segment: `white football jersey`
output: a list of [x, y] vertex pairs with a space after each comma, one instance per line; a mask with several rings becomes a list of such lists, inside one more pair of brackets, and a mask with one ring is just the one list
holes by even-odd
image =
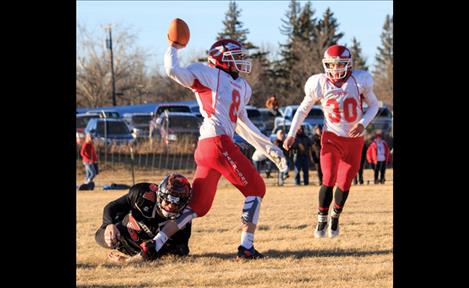
[[219, 69], [209, 67], [201, 63], [194, 63], [184, 68], [177, 66], [177, 52], [175, 48], [169, 47], [165, 56], [165, 68], [168, 75], [173, 79], [182, 85], [192, 90], [195, 94], [200, 108], [200, 112], [204, 118], [203, 123], [200, 128], [200, 135], [199, 139], [203, 139], [220, 135], [227, 135], [232, 138], [234, 134], [239, 113], [244, 110], [252, 94], [252, 89], [245, 79], [239, 77], [235, 80], [227, 73]]
[[[337, 87], [329, 81], [324, 73], [316, 74], [310, 77], [305, 84], [305, 97], [294, 116], [288, 136], [294, 136], [314, 104], [319, 100], [321, 104], [324, 114], [324, 124], [323, 131], [328, 131], [343, 137], [349, 137], [348, 134], [356, 123], [361, 123], [365, 127], [369, 124], [376, 114], [378, 110], [378, 102], [373, 91], [373, 79], [369, 72], [361, 70], [353, 70], [351, 75], [341, 87]], [[367, 113], [363, 113], [363, 104], [365, 101], [368, 105]]]

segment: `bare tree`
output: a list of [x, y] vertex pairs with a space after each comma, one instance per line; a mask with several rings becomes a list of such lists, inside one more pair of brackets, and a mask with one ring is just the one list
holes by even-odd
[[[76, 96], [77, 106], [93, 107], [111, 105], [112, 101], [111, 71], [109, 51], [104, 46], [106, 36], [104, 30], [100, 36], [94, 36], [85, 26], [78, 24], [77, 39], [77, 55]], [[150, 90], [150, 82], [147, 74], [145, 64], [149, 54], [142, 48], [135, 46], [136, 35], [131, 32], [130, 29], [117, 24], [113, 26], [113, 48], [117, 101], [119, 105], [136, 104], [142, 101], [141, 95]]]
[[378, 49], [378, 52], [376, 56], [376, 63], [374, 68], [373, 75], [375, 82], [374, 89], [378, 99], [382, 100], [384, 103], [392, 108], [393, 102], [393, 17], [389, 15], [386, 15], [385, 22], [383, 26], [383, 30], [381, 34], [381, 45]]

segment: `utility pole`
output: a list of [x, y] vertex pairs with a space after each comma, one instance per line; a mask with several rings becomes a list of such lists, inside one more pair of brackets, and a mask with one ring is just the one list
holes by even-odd
[[113, 61], [113, 57], [112, 38], [112, 26], [113, 25], [109, 24], [104, 28], [108, 31], [109, 34], [107, 39], [106, 37], [106, 46], [110, 51], [111, 72], [112, 78], [112, 98], [113, 106], [116, 106], [116, 102], [115, 83], [114, 68]]

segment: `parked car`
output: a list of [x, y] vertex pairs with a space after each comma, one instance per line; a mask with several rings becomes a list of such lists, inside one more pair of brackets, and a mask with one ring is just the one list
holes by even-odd
[[[290, 105], [285, 107], [283, 111], [283, 116], [275, 117], [274, 127], [274, 131], [280, 126], [287, 125], [289, 126], [299, 106], [300, 105]], [[324, 114], [320, 105], [314, 105], [303, 122], [306, 123], [313, 127], [316, 125], [324, 125]]]
[[270, 109], [266, 108], [260, 108], [258, 109], [261, 114], [263, 121], [264, 122], [266, 127], [265, 129], [270, 132], [272, 131], [275, 125], [275, 120], [276, 116], [274, 115]]
[[154, 117], [159, 117], [164, 111], [173, 112], [177, 112], [192, 113], [191, 106], [183, 104], [161, 103], [163, 104], [158, 105], [155, 110], [154, 113]]
[[166, 112], [161, 114], [158, 118], [156, 118], [154, 127], [150, 126], [150, 135], [151, 139], [156, 140], [160, 140], [167, 144], [171, 142], [179, 141], [186, 138], [196, 144], [199, 134], [199, 129], [201, 125], [203, 120], [191, 113], [175, 112]]
[[253, 124], [264, 134], [267, 134], [266, 127], [266, 125], [263, 118], [261, 113], [258, 108], [249, 105], [245, 107], [248, 115], [248, 117]]
[[76, 117], [76, 140], [77, 144], [81, 145], [85, 137], [85, 133], [84, 131], [90, 119], [96, 118], [100, 118], [100, 114], [87, 113], [83, 113], [85, 114], [77, 114]]
[[106, 109], [97, 109], [95, 110], [90, 110], [85, 113], [90, 114], [99, 114], [104, 118], [113, 118], [117, 119], [121, 118], [121, 117], [120, 113], [114, 110]]
[[[367, 127], [367, 131], [370, 133], [375, 130], [378, 129], [382, 130], [383, 135], [390, 136], [392, 137], [393, 115], [391, 110], [386, 106], [380, 102], [380, 106], [376, 115], [374, 118]], [[367, 105], [364, 105], [364, 110], [366, 113], [367, 107], [368, 109]]]
[[123, 118], [129, 126], [136, 139], [148, 139], [149, 135], [150, 123], [153, 117], [153, 113], [124, 113]]
[[198, 104], [193, 104], [195, 105], [190, 105], [190, 109], [192, 113], [196, 115], [198, 117], [203, 118], [202, 114], [200, 112], [200, 108]]
[[123, 119], [105, 118], [94, 118], [89, 121], [85, 130], [85, 133], [90, 133], [95, 139], [98, 144], [106, 143], [107, 144], [114, 144], [123, 145], [130, 144], [134, 143], [135, 139], [130, 130], [127, 124]]

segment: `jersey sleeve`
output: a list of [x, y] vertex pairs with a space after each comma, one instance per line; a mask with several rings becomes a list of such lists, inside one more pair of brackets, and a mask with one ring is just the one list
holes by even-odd
[[321, 87], [319, 82], [320, 80], [320, 74], [317, 74], [310, 77], [307, 81], [304, 88], [305, 96], [302, 102], [296, 112], [292, 120], [291, 127], [289, 131], [287, 136], [295, 137], [297, 131], [302, 124], [304, 120], [316, 102], [322, 97], [321, 93]]
[[175, 47], [169, 46], [165, 53], [164, 60], [164, 66], [166, 74], [172, 79], [181, 85], [185, 87], [189, 88], [193, 85], [195, 78], [193, 74], [186, 68], [179, 66], [177, 55], [177, 50]]
[[244, 102], [246, 106], [249, 102], [251, 98], [252, 94], [252, 89], [249, 84], [248, 84], [246, 80], [244, 80], [245, 86], [246, 88], [245, 89], [246, 93], [245, 91], [245, 97]]
[[363, 114], [362, 119], [358, 122], [367, 127], [370, 122], [371, 122], [378, 112], [379, 106], [377, 98], [373, 90], [374, 81], [370, 73], [366, 71], [361, 71], [358, 75], [358, 80], [362, 89], [362, 92], [364, 99], [368, 106], [367, 112]]
[[125, 216], [130, 212], [131, 208], [131, 203], [130, 198], [128, 193], [115, 200], [107, 204], [104, 209], [103, 214], [103, 228], [110, 224], [114, 224], [122, 221]]
[[191, 72], [195, 79], [194, 83], [190, 88], [196, 91], [200, 89], [197, 87], [202, 87], [205, 89], [209, 89], [213, 91], [217, 90], [219, 74], [220, 74], [220, 70], [211, 68], [201, 63], [193, 63], [186, 68]]

